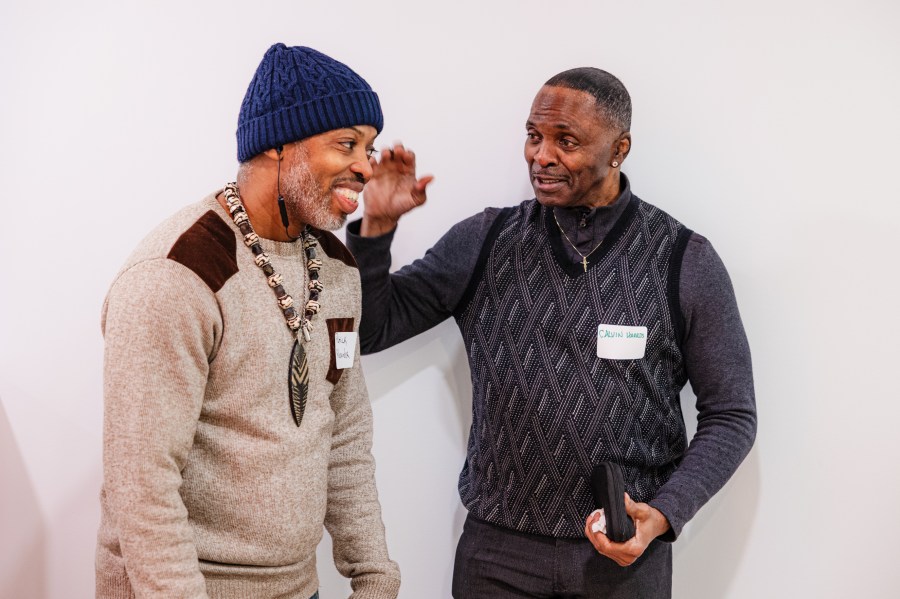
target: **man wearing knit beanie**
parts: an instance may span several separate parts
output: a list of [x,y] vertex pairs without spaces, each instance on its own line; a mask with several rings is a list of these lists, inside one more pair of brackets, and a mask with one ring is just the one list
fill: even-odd
[[336,229],[357,206],[358,195],[371,176],[370,149],[384,122],[378,98],[366,81],[342,63],[312,49],[275,44],[266,52],[249,86],[239,112],[237,135],[238,179],[170,217],[139,245],[113,282],[101,312],[105,344],[104,389],[104,475],[96,566],[96,597],[317,598],[316,550],[325,526],[333,538],[335,567],[352,581],[353,599],[397,597],[400,571],[388,555],[374,479],[371,411],[359,362],[360,279],[354,258],[329,230]]

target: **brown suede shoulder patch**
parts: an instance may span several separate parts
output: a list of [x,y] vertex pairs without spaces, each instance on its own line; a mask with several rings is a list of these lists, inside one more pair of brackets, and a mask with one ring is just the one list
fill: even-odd
[[325,319],[331,346],[331,351],[329,369],[325,378],[333,384],[336,385],[344,371],[343,369],[338,369],[336,365],[336,344],[335,333],[340,332],[353,332],[354,318],[333,318]]
[[203,280],[214,293],[218,292],[229,278],[238,272],[236,257],[236,240],[234,232],[214,211],[210,210],[203,215],[179,237],[166,257],[188,267]]
[[339,239],[333,234],[327,231],[311,228],[314,236],[318,239],[319,243],[326,255],[334,259],[340,260],[348,266],[359,269],[357,263],[353,255]]

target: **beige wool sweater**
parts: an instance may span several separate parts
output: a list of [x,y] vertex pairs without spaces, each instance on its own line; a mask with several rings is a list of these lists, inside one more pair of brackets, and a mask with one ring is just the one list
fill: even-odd
[[[400,571],[388,556],[374,478],[371,410],[360,366],[358,341],[350,368],[339,369],[335,354],[335,332],[358,331],[360,311],[360,279],[352,256],[332,234],[318,231],[322,309],[313,319],[312,340],[304,344],[309,366],[309,395],[299,428],[291,414],[288,383],[294,338],[285,323],[274,294],[230,217],[212,195],[169,218],[140,244],[116,278],[103,306],[102,325],[105,339],[103,484],[96,564],[97,598],[161,597],[170,598],[310,598],[318,588],[315,551],[326,526],[334,540],[334,561],[341,574],[351,578],[354,599],[397,597]],[[303,244],[261,240],[276,271],[284,276],[284,287],[301,310],[307,296]]]

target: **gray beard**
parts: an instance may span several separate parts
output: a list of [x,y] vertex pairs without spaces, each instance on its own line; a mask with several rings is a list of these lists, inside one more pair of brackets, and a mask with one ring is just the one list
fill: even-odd
[[288,211],[292,222],[300,221],[320,230],[335,230],[343,226],[347,216],[333,214],[331,210],[332,201],[331,190],[326,191],[321,188],[312,173],[306,159],[308,155],[304,148],[303,153],[284,174],[281,187]]

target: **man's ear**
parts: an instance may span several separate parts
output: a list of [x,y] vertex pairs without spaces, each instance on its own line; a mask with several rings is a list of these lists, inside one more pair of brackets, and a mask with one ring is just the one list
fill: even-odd
[[267,156],[269,159],[279,161],[283,158],[283,146],[278,146],[277,148],[273,148],[266,150],[263,154]]
[[621,164],[628,155],[631,148],[631,136],[630,132],[624,132],[619,138],[616,143],[616,154]]

